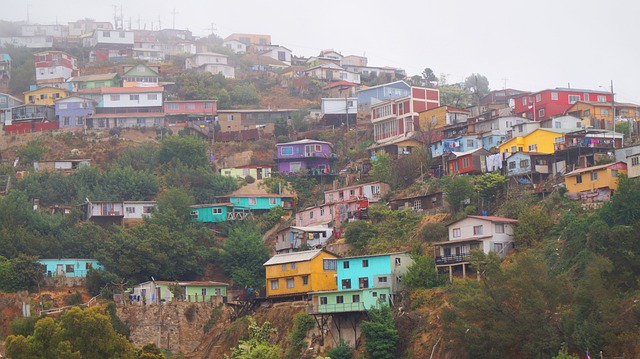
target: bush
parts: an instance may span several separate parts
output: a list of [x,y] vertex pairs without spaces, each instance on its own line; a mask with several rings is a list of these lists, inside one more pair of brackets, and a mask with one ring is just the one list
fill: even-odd
[[353,358],[353,354],[349,345],[345,342],[343,338],[340,338],[340,341],[338,345],[327,352],[327,356],[332,359],[351,359]]
[[294,319],[294,327],[287,337],[288,349],[287,348],[286,358],[299,358],[302,350],[306,348],[307,344],[304,340],[308,331],[315,326],[315,321],[311,315],[304,313],[298,313]]
[[65,296],[64,299],[65,304],[70,306],[83,304],[83,300],[82,295],[80,292],[76,291],[75,293]]
[[255,181],[255,180],[252,176],[248,175],[247,175],[244,180],[248,184],[254,183]]
[[10,330],[13,335],[21,335],[26,337],[33,334],[35,327],[36,322],[41,318],[37,317],[30,317],[26,318],[20,317],[16,317],[10,325]]
[[192,322],[195,318],[196,314],[196,306],[193,304],[186,309],[184,315],[188,322]]

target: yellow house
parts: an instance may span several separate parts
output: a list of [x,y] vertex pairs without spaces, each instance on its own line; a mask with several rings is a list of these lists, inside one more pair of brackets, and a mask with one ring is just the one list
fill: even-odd
[[264,263],[266,270],[266,297],[289,296],[304,295],[311,292],[337,290],[337,284],[336,280],[337,270],[337,260],[338,256],[323,249],[305,251],[280,254],[276,255]]
[[613,193],[618,187],[618,177],[620,173],[627,174],[627,165],[623,162],[616,162],[603,165],[589,167],[576,170],[565,175],[565,185],[567,189],[567,195],[569,198],[595,201],[603,201],[608,200]]
[[24,92],[25,104],[32,104],[53,106],[55,101],[70,96],[71,92],[67,90],[54,87],[47,86]]
[[564,134],[576,130],[565,129],[539,128],[526,135],[512,138],[500,145],[500,153],[530,152],[534,152],[547,154],[551,154],[555,152],[555,143],[564,143],[563,139]]
[[424,131],[431,129],[441,128],[445,126],[466,123],[471,112],[450,106],[439,106],[439,107],[423,111],[419,113],[419,122],[420,128]]
[[[587,102],[579,101],[574,104],[567,110],[567,114],[580,118],[582,121],[583,126],[596,126],[597,128],[612,129],[613,108],[610,102]],[[637,104],[619,103],[616,102],[614,107],[617,121],[621,118],[631,118],[635,120],[640,119],[640,112]]]
[[230,176],[236,178],[244,178],[250,176],[258,180],[270,177],[271,170],[271,166],[255,165],[248,165],[244,166],[241,166],[229,168],[224,168],[220,170],[220,173],[225,176]]

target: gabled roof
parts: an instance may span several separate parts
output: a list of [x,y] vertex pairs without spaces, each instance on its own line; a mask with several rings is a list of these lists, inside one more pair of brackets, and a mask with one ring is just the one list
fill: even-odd
[[304,71],[305,72],[313,70],[319,68],[327,68],[337,70],[344,70],[343,68],[335,64],[331,63],[322,63],[324,64],[317,65],[309,68]]
[[200,56],[211,56],[228,57],[228,56],[223,54],[211,52],[204,52],[202,53],[198,53],[191,56],[190,57],[190,58]]
[[334,146],[330,143],[325,141],[314,140],[308,139],[302,139],[304,140],[292,141],[294,142],[280,143],[276,144],[277,146],[288,145],[307,144],[319,144],[317,143],[327,144],[331,146]]
[[190,208],[201,208],[220,207],[226,207],[231,206],[232,208],[234,204],[230,202],[223,202],[225,203],[206,204],[191,205]]
[[68,94],[72,93],[72,92],[66,89],[52,86],[42,86],[44,87],[39,87],[35,89],[26,91],[22,93],[25,94],[30,93],[45,89],[49,89],[60,90]]
[[117,94],[140,93],[163,92],[165,87],[159,86],[152,86],[150,87],[105,87],[98,89],[92,89],[80,90],[79,93],[90,93],[113,94]]
[[348,81],[342,80],[340,81],[336,81],[324,86],[323,89],[329,89],[339,87],[356,87],[359,85]]
[[[324,251],[325,252],[334,255],[334,254],[323,249],[318,249],[316,250],[312,250],[280,254],[275,255],[263,264],[264,266],[275,265],[297,262],[310,261]],[[337,255],[334,256],[338,257]]]
[[[159,73],[152,67],[143,64],[140,64],[133,66],[125,71],[122,76],[126,76],[131,73],[135,74],[138,73],[138,76],[159,76]],[[145,71],[144,73],[138,72],[138,68],[143,68],[147,69],[151,72],[150,74]],[[143,50],[147,51],[151,51],[148,49],[143,49]]]
[[478,149],[471,150],[464,152],[454,152],[456,151],[449,152],[452,154],[457,158],[463,156],[464,156],[475,153],[476,152],[485,152],[489,153],[490,152],[483,148],[476,148]]
[[582,173],[600,170],[603,169],[615,166],[622,164],[622,165],[626,166],[626,163],[625,163],[621,161],[617,161],[619,162],[610,163],[602,165],[594,166],[589,167],[575,170],[566,174],[565,173],[565,177],[574,176]]
[[489,221],[495,223],[516,223],[519,221],[518,220],[510,218],[505,217],[493,216],[469,216],[455,221],[449,224],[448,226],[450,226],[454,224],[467,219],[467,218],[471,218]]

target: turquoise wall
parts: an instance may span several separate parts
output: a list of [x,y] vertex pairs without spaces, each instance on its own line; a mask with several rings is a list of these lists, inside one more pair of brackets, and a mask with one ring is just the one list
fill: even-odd
[[[254,210],[268,210],[274,207],[278,206],[282,206],[282,198],[277,197],[273,198],[257,197],[230,197],[230,202],[234,204],[234,207],[246,208]],[[255,198],[256,200],[255,204],[250,204],[249,198]],[[275,199],[275,203],[271,204],[269,200]]]
[[[390,292],[390,288],[371,288],[369,289],[335,291],[329,292],[325,292],[314,294],[313,302],[313,312],[326,313],[344,312],[361,311],[368,310],[374,308],[379,308],[383,305],[389,305]],[[359,296],[359,302],[353,302],[354,295]],[[342,303],[338,303],[338,297],[342,297]],[[322,304],[322,298],[326,298],[326,304]]]
[[[377,284],[380,286],[391,286],[393,280],[391,266],[391,257],[388,253],[383,255],[346,258],[341,258],[337,260],[337,268],[338,290],[345,290],[349,288],[343,288],[343,279],[351,279],[351,289],[359,289],[359,279],[366,277],[368,280],[368,288],[373,288]],[[386,284],[379,284],[373,281],[378,277],[387,275],[387,280]],[[368,261],[368,267],[363,267],[363,261]],[[345,268],[347,261],[349,267]]]
[[[200,207],[192,207],[191,210],[198,213],[197,219],[193,219],[197,222],[210,223],[226,222],[227,218],[228,206],[222,206],[210,205],[212,206]],[[212,208],[221,209],[223,213],[217,214],[212,214]]]
[[[53,277],[63,275],[67,277],[86,277],[87,271],[88,273],[87,263],[90,263],[90,268],[97,269],[104,269],[104,267],[98,263],[97,259],[39,259],[38,262],[46,266],[44,275]],[[61,265],[61,272],[58,268],[58,265]]]

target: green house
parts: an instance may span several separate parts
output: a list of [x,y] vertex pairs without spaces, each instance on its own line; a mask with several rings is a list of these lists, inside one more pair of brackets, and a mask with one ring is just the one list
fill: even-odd
[[122,78],[123,82],[123,86],[127,87],[131,84],[147,83],[158,84],[160,75],[159,74],[160,70],[159,66],[150,66],[143,64],[137,64],[135,65],[124,65]]
[[228,283],[209,281],[148,281],[135,286],[132,291],[131,298],[132,302],[139,304],[159,304],[165,302],[169,302],[176,299],[170,289],[170,285],[177,284],[181,287],[181,293],[178,300],[193,302],[213,302],[220,303],[226,301]]
[[309,313],[329,313],[352,312],[359,312],[369,310],[373,308],[378,309],[384,305],[390,305],[391,296],[389,287],[385,288],[373,288],[346,290],[318,292],[313,293],[312,303],[309,309]]
[[104,87],[120,87],[120,79],[117,73],[108,73],[106,74],[100,74],[80,76],[76,76],[69,79],[68,82],[72,83],[72,85],[75,91],[91,89],[98,89]]
[[228,220],[228,215],[233,209],[233,203],[218,203],[216,204],[204,204],[191,206],[191,215],[192,221],[206,223],[215,223],[224,222]]

